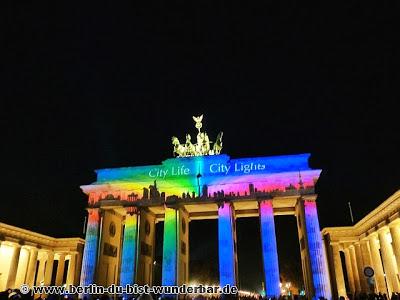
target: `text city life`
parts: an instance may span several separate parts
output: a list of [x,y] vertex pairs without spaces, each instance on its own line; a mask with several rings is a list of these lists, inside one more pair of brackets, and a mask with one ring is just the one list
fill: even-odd
[[[209,173],[214,174],[227,175],[230,173],[248,174],[254,171],[262,171],[266,169],[266,165],[262,163],[234,163],[233,165],[229,164],[217,163],[210,164],[208,169]],[[198,175],[198,170],[193,170],[183,164],[179,166],[172,166],[169,168],[154,168],[149,171],[148,175],[152,178],[160,178],[164,179],[169,176],[181,176]]]

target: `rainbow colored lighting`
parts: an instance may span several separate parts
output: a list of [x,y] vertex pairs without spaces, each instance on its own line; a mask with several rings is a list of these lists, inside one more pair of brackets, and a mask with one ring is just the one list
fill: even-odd
[[96,263],[98,248],[98,243],[99,223],[100,217],[97,209],[89,209],[88,219],[85,240],[85,245],[83,255],[82,265],[81,276],[80,282],[81,286],[87,286],[90,284],[94,283],[94,278]]
[[279,298],[280,294],[280,289],[279,282],[280,284],[279,270],[277,249],[274,218],[272,202],[271,200],[260,201],[259,207],[261,236],[264,269],[265,287],[266,296],[269,298]]
[[[91,204],[105,198],[110,194],[123,200],[127,200],[131,194],[140,199],[145,198],[144,189],[149,189],[156,181],[157,190],[163,192],[166,196],[175,195],[180,197],[183,193],[192,195],[194,193],[196,197],[205,190],[208,195],[199,195],[212,197],[222,191],[225,195],[232,193],[236,196],[245,196],[250,194],[249,185],[251,184],[255,190],[262,192],[273,192],[280,191],[284,192],[288,189],[296,189],[312,187],[322,170],[313,170],[308,165],[309,154],[232,159],[227,155],[219,155],[177,158],[167,159],[160,165],[155,165],[97,170],[97,181],[90,185],[82,186],[83,191],[89,195],[89,200]],[[301,184],[299,179],[301,173]]]
[[177,285],[177,237],[178,215],[177,210],[173,208],[165,207],[164,233],[163,242],[163,251],[162,274],[162,285],[167,286],[172,286]]
[[314,286],[314,299],[319,299],[321,296],[327,299],[331,299],[331,292],[326,261],[326,253],[325,253],[319,224],[316,203],[313,201],[304,201],[305,215],[305,220],[308,243],[310,260]]
[[218,237],[219,245],[218,243],[219,255],[219,266],[220,286],[222,287],[228,284],[232,285],[236,285],[236,278],[235,257],[233,220],[233,216],[231,204],[228,202],[224,202],[218,209]]
[[127,214],[125,222],[125,226],[123,243],[122,256],[121,268],[120,279],[120,284],[124,286],[128,284],[134,285],[135,280],[137,245],[138,216],[137,214],[133,213],[134,214]]

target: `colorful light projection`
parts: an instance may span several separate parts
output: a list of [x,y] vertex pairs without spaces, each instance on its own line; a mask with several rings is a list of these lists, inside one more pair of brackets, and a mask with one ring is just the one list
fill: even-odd
[[233,209],[230,202],[224,202],[219,206],[218,211],[218,236],[219,264],[219,268],[220,286],[223,287],[228,284],[232,286],[237,284],[236,283],[235,254],[234,236],[233,219]]
[[135,213],[128,213],[125,220],[125,228],[124,233],[122,255],[120,284],[124,286],[128,284],[134,285],[135,281],[136,266],[137,246],[138,220],[138,215]]
[[323,244],[322,237],[320,233],[320,228],[318,218],[316,203],[315,201],[304,201],[305,216],[305,220],[308,243],[310,260],[315,292],[314,299],[318,299],[321,297],[328,299],[331,299],[331,291],[328,272],[327,268],[326,257]]
[[97,209],[88,209],[88,218],[86,234],[85,239],[85,244],[82,263],[81,277],[80,282],[81,286],[87,286],[90,284],[94,283],[94,279],[96,263],[98,247],[98,241],[99,225],[100,217]]
[[164,233],[163,240],[163,251],[162,274],[162,285],[167,286],[172,286],[177,285],[177,268],[176,270],[177,262],[177,234],[178,218],[178,214],[177,210],[173,208],[165,207]]
[[265,284],[265,293],[268,298],[279,298],[280,294],[280,288],[279,283],[280,283],[278,259],[275,229],[274,216],[272,202],[271,200],[267,200],[259,202],[260,222],[261,236],[263,259],[264,272]]
[[[88,194],[90,203],[94,203],[100,199],[104,199],[110,194],[120,199],[127,200],[131,197],[138,199],[155,198],[162,193],[166,196],[172,195],[181,196],[183,193],[196,196],[213,197],[222,193],[225,195],[230,194],[237,196],[245,196],[251,194],[250,185],[254,191],[262,192],[285,191],[289,189],[297,189],[313,187],[321,171],[309,168],[308,163],[309,154],[233,159],[226,155],[203,156],[167,159],[160,165],[97,170],[97,182],[81,187]],[[301,173],[301,182],[298,178]]]

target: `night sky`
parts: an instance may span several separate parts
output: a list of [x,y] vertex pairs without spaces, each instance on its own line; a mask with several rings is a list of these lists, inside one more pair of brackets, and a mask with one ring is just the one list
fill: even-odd
[[[398,7],[392,7],[387,3],[362,4],[352,1],[335,5],[318,3],[309,8],[299,2],[277,3],[225,4],[214,1],[210,3],[151,3],[94,5],[86,3],[60,5],[16,4],[8,8],[2,58],[7,66],[1,89],[6,92],[0,108],[1,136],[1,198],[0,221],[58,237],[81,236],[87,199],[78,186],[95,181],[94,169],[113,167],[156,164],[172,156],[171,135],[183,138],[186,133],[196,133],[191,115],[204,114],[204,128],[212,138],[221,130],[224,134],[224,152],[234,158],[311,152],[311,167],[323,169],[317,188],[321,227],[350,224],[347,202],[351,201],[356,222],[400,187],[399,148],[399,61]],[[244,287],[253,288],[252,282],[259,282],[261,267],[259,258],[254,258],[260,251],[257,220],[238,220],[239,270]],[[298,247],[295,222],[285,219],[277,220],[278,245],[281,265],[291,263],[293,247]],[[207,260],[199,249],[208,249],[217,264],[216,241],[213,236],[198,242],[215,224],[193,222],[192,260],[206,264]]]

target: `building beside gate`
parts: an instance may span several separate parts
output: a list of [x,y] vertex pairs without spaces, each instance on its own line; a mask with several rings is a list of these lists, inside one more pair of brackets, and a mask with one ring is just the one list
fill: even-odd
[[23,284],[27,284],[31,286],[43,284],[48,285],[78,284],[84,245],[84,240],[80,238],[55,238],[3,223],[0,223],[0,291],[4,291],[7,288],[18,288]]
[[[331,278],[334,278],[332,285],[333,295],[337,297],[348,294],[375,292],[390,295],[394,292],[400,292],[399,272],[400,268],[400,189],[391,196],[357,223],[353,226],[324,228],[322,231],[327,248]],[[363,274],[366,267],[372,268],[374,275],[370,278],[371,274]]]

